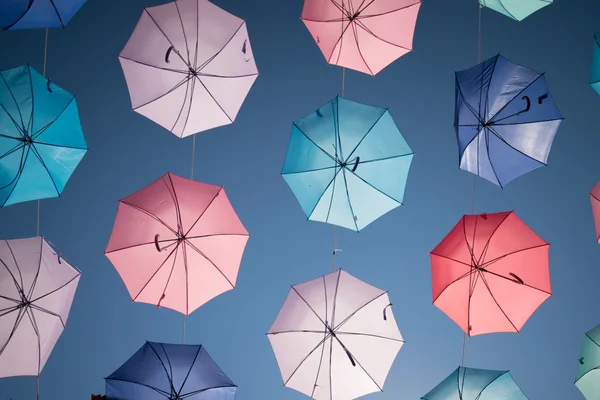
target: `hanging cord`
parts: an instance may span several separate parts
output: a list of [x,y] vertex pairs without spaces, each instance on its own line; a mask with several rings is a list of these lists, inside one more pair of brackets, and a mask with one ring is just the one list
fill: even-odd
[[[335,226],[333,227],[334,235],[333,247],[332,264],[332,272],[335,272],[335,258],[336,254],[339,249],[337,249],[337,227]],[[345,67],[342,67],[342,86],[341,97],[343,98],[345,94]],[[337,149],[336,152],[337,154]]]
[[[192,135],[192,145],[191,166],[191,170],[190,175],[192,181],[194,178],[194,171],[195,155],[196,139],[196,135]],[[187,320],[187,315],[184,315],[183,319],[182,328],[182,344],[185,344],[186,322]]]
[[[44,51],[43,72],[43,76],[46,77],[47,58],[48,42],[49,29],[47,27],[45,30],[45,40]],[[36,236],[39,236],[40,232],[40,205],[41,201],[37,199],[37,207],[36,228]]]

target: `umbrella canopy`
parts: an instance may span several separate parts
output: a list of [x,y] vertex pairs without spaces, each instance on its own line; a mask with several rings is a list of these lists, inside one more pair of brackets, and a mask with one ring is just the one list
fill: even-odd
[[579,366],[575,384],[587,400],[600,400],[600,324],[593,329],[587,332],[585,335],[583,343],[581,357],[579,360]]
[[404,342],[394,317],[387,292],[361,281],[344,271],[339,270],[302,284],[292,286],[287,298],[275,321],[267,334],[276,357],[285,385],[316,399],[353,399],[374,392],[381,391],[391,366]]
[[0,72],[0,141],[0,207],[23,202],[60,196],[68,180],[87,151],[87,147],[79,119],[77,104],[73,95],[55,84],[27,64],[16,68]]
[[230,203],[223,187],[197,182],[168,173],[146,187],[119,201],[115,223],[105,253],[123,280],[133,301],[163,306],[187,315],[216,296],[234,288],[243,254],[249,235]]
[[42,236],[22,239],[4,240],[0,241],[0,377],[23,376],[39,376],[61,334],[65,328],[74,296],[80,279],[80,272],[69,264]]
[[356,0],[305,0],[301,18],[321,50],[328,63],[362,72],[371,75],[375,75],[398,58],[412,51],[414,32],[422,0],[374,0],[370,1]]
[[87,0],[2,0],[0,3],[0,25],[6,30],[28,29],[51,28],[65,28],[71,19],[84,4]]
[[180,0],[145,9],[131,37],[119,56],[120,61],[127,83],[133,109],[180,137],[191,135],[202,131],[232,123],[258,74],[249,39],[245,21],[225,11],[206,0]]
[[600,244],[600,180],[590,192],[590,197],[596,233],[596,241]]
[[520,220],[513,211],[489,214],[465,215],[430,254],[431,262],[433,303],[446,314],[470,336],[498,332],[519,332],[525,323],[533,313],[551,294],[551,288],[548,261],[550,245]]
[[509,371],[500,371],[460,367],[426,395],[420,398],[423,400],[528,400],[525,395],[514,381]]
[[592,67],[590,79],[590,83],[593,89],[600,95],[600,32],[597,32],[594,36],[593,50],[592,61]]
[[189,345],[146,342],[133,356],[107,378],[105,392],[107,400],[151,400],[208,399],[233,400],[237,387],[225,374],[213,360],[202,345]]
[[527,173],[546,165],[552,144],[563,118],[551,98],[544,74],[513,63],[498,54],[482,63],[469,69],[456,72],[456,94],[455,127],[459,148],[460,168],[477,175],[501,187]]
[[414,154],[395,124],[388,109],[370,106],[337,97],[332,101],[293,124],[285,161],[281,174],[298,200],[307,218],[359,231],[381,216],[402,204],[409,171]]
[[553,0],[479,0],[481,6],[489,8],[498,12],[514,20],[521,21],[530,15],[544,7],[552,4]]

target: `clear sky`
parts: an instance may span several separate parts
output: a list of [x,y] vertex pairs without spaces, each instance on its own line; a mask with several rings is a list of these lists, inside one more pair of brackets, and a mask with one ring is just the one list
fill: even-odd
[[[187,343],[203,343],[213,358],[239,387],[238,400],[298,400],[306,397],[284,386],[266,334],[291,286],[330,272],[333,227],[308,221],[280,174],[292,123],[330,100],[341,91],[342,69],[328,65],[299,18],[303,0],[214,0],[222,8],[246,20],[260,74],[234,124],[197,135],[195,179],[224,186],[231,201],[251,235],[241,266],[237,288],[212,300],[188,317]],[[55,82],[76,95],[89,150],[59,199],[44,200],[41,205],[41,232],[83,272],[67,326],[41,374],[41,398],[49,400],[85,399],[104,390],[104,380],[147,340],[178,343],[181,339],[182,316],[170,310],[132,302],[121,280],[103,253],[110,234],[118,201],[169,171],[189,178],[192,138],[179,139],[153,122],[131,111],[129,95],[117,56],[134,29],[144,7],[164,3],[156,0],[89,0],[65,30],[50,31],[47,73]],[[599,323],[600,245],[596,244],[588,191],[600,178],[600,129],[598,125],[600,97],[588,86],[593,34],[600,29],[600,3],[590,0],[559,0],[519,23],[490,10],[483,9],[483,60],[499,52],[515,63],[546,72],[551,94],[566,119],[558,133],[547,166],[512,182],[504,190],[478,179],[476,213],[515,210],[520,218],[550,243],[550,266],[554,295],[538,309],[519,334],[494,334],[467,339],[466,366],[510,371],[529,399],[583,399],[573,384],[584,333]],[[417,24],[413,53],[398,60],[375,77],[347,71],[346,98],[388,108],[415,154],[403,205],[358,233],[338,228],[339,265],[363,281],[388,290],[398,324],[406,340],[381,393],[368,396],[369,400],[418,399],[460,365],[463,331],[432,304],[429,253],[471,206],[472,175],[459,169],[454,128],[454,72],[477,64],[477,0],[425,0]],[[41,72],[43,60],[44,30],[0,32],[0,69],[9,69],[28,62]],[[35,236],[36,202],[0,209],[0,238]],[[0,399],[23,400],[34,399],[36,378],[0,379]]]

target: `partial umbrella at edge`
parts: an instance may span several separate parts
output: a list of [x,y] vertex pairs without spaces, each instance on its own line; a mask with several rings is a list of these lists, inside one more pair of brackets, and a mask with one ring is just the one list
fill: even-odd
[[339,226],[359,232],[380,217],[403,204],[405,189],[414,153],[398,129],[387,108],[370,106],[338,97],[293,124],[285,160],[281,174],[297,199],[307,219]]
[[133,301],[163,306],[187,315],[220,294],[234,289],[242,257],[249,235],[232,206],[223,187],[198,182],[168,173],[144,188],[119,201],[115,222],[105,253],[121,277]]
[[371,75],[375,75],[400,57],[412,51],[414,32],[422,0],[397,0],[393,1],[379,0],[364,1],[360,0],[305,0],[301,18],[316,42],[328,63],[348,68]]
[[587,400],[600,400],[600,324],[586,333],[582,345],[581,356],[578,361],[578,370],[575,382],[575,385]]
[[600,95],[600,32],[597,32],[594,36],[592,58],[592,62],[590,78],[590,84],[593,89]]
[[0,4],[0,25],[5,30],[32,29],[55,28],[65,28],[72,18],[86,2],[86,0],[3,0]]
[[184,137],[206,130],[233,123],[258,74],[249,39],[245,21],[227,12],[206,0],[178,0],[165,4],[145,8],[134,31],[119,57],[126,80],[133,109],[179,137]]
[[470,336],[499,332],[519,332],[536,309],[552,294],[549,269],[549,244],[521,221],[513,211],[489,214],[465,215],[431,253],[432,291],[434,305],[440,309]]
[[553,3],[553,0],[483,0],[479,0],[480,5],[491,9],[508,17],[517,21],[521,21],[537,11]]
[[596,241],[600,244],[600,180],[593,188],[590,192],[590,198],[592,209],[594,223],[596,234]]

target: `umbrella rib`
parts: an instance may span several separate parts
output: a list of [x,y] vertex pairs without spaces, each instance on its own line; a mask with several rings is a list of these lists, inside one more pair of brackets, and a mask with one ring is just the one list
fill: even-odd
[[[191,108],[191,104],[193,93],[193,87],[195,83],[192,81],[191,77],[188,76],[189,79],[186,80],[185,92],[181,106],[178,114],[170,130],[172,132],[174,131],[181,117],[186,105],[188,101],[188,92],[189,94],[190,102],[190,106],[188,110],[186,119],[186,123],[184,123],[184,127],[182,130],[181,137],[183,137],[184,132],[187,121],[187,117],[189,117],[190,112]],[[192,88],[190,91],[190,81]]]
[[[368,64],[362,53],[359,42],[358,37],[358,32],[356,27],[358,24],[354,21],[351,23],[352,27],[352,31],[354,39],[356,43],[358,52],[360,56],[371,75],[375,75]],[[376,37],[377,36],[373,35],[374,36]]]
[[9,24],[8,26],[2,28],[5,30],[10,30],[10,29],[24,18],[30,10],[33,5],[34,1],[35,0],[31,0],[28,5],[27,8],[19,18],[15,21]]
[[[169,357],[167,352],[162,343],[159,343],[160,346],[163,351],[166,358],[166,360],[169,366],[169,369],[168,376],[173,377],[173,371],[172,364]],[[171,383],[171,394],[172,396],[173,392],[177,393],[174,386],[172,382]],[[165,365],[165,369],[166,371],[166,367]]]
[[[16,288],[19,293],[21,294],[25,293],[23,288],[19,286],[19,282],[17,282],[16,278],[12,272],[8,267],[4,261],[0,257],[0,263],[4,266],[11,277]],[[18,301],[16,299],[12,299],[2,296],[0,296],[0,297],[5,299],[8,300],[12,300],[17,301],[17,303],[20,303],[20,300]],[[19,269],[17,264],[17,270],[19,271],[19,275],[21,275]],[[20,276],[20,280],[22,281],[22,276]],[[23,286],[23,284],[21,281],[21,285]],[[7,242],[7,240],[4,241]]]
[[490,131],[504,143],[511,148],[517,152],[528,158],[533,160],[545,166],[547,166],[547,164],[546,163],[536,159],[516,148],[510,144],[491,126],[489,126]]
[[200,71],[209,65],[216,57],[222,53],[222,52],[233,39],[235,36],[244,25],[246,21],[242,21],[240,25],[227,41],[215,54],[210,57],[203,63],[198,67],[197,68],[194,66],[196,71]]
[[[382,16],[386,15],[400,11],[402,11],[420,4],[423,2],[420,0],[418,0],[413,3],[409,5],[400,8],[378,13],[376,14],[360,15],[355,19],[364,19]],[[370,3],[360,11],[360,14],[362,14],[364,10],[365,10],[375,1],[371,1],[371,3]]]
[[[154,19],[146,7],[144,10],[148,15],[150,18],[154,23],[158,29],[173,48],[175,48],[174,44],[162,29],[155,19]],[[189,67],[191,67],[187,63],[185,59],[181,56],[179,52],[175,51],[175,52],[178,56],[183,62],[185,64]]]
[[296,287],[292,286],[292,289],[298,296],[307,306],[314,314],[324,326],[325,327],[327,327],[327,324],[312,307],[303,297],[295,288]]
[[[333,184],[335,188],[335,181],[337,178],[337,176],[341,170],[341,168],[336,171],[336,172],[334,176],[325,189],[315,204],[308,217],[310,219],[316,208],[323,198],[329,187]],[[331,203],[333,200],[333,190],[332,193],[332,198]],[[329,211],[331,208],[331,204],[330,202]],[[329,216],[329,212],[328,211],[328,215],[327,218]],[[337,169],[337,164],[336,167]]]
[[57,288],[35,299],[30,301],[32,303],[36,302],[50,295],[55,293],[64,288],[74,281],[80,276],[79,272],[75,277],[71,278],[69,281]]
[[[342,169],[341,167],[335,174],[333,179],[332,182],[333,182],[332,191],[331,197],[329,201],[329,205],[326,217],[325,219],[326,223],[329,222],[329,218],[335,194],[336,185],[337,177]],[[317,204],[318,205],[320,201],[323,196],[321,196],[321,197],[317,203],[316,202],[315,209]],[[325,190],[323,194],[324,195],[325,194],[327,190]],[[312,211],[311,214],[312,216]]]
[[350,159],[351,158],[368,135],[379,122],[384,115],[388,112],[388,111],[387,107],[376,120],[363,136],[360,140],[355,147],[346,158],[345,163],[348,163]]
[[182,245],[183,252],[183,256],[185,272],[185,279],[186,311],[185,316],[187,317],[189,314],[189,269],[188,265],[187,256],[186,242],[184,241]]
[[328,152],[320,146],[314,141],[298,126],[296,122],[294,122],[293,125],[294,126],[298,129],[298,131],[302,134],[316,147],[335,162],[337,163],[337,160]]
[[37,375],[39,376],[41,372],[41,339],[39,329],[37,325],[37,322],[34,315],[30,308],[26,308],[25,311],[31,323],[37,338],[38,350],[38,373]]
[[58,318],[61,323],[62,327],[63,325],[63,330],[66,326],[66,325],[62,318],[59,314],[53,312],[41,307],[32,304],[31,306],[30,304],[30,308],[47,314],[54,317]]
[[[24,128],[20,126],[19,125],[18,123],[14,118],[0,102],[0,109],[4,111],[15,127],[16,129],[19,133],[21,138],[25,137],[24,136],[22,132]],[[16,137],[12,137],[6,135],[6,137],[10,138],[17,139]]]
[[186,75],[187,77],[188,71],[170,68],[161,67],[157,66],[137,60],[132,59],[124,56],[123,55],[119,55],[118,57],[124,60],[137,64],[151,68],[160,70],[168,72],[178,73],[179,74]]
[[491,264],[492,264],[508,256],[521,252],[535,249],[547,246],[550,244],[546,243],[545,243],[533,246],[512,251],[507,253],[488,261],[483,262],[481,266],[483,268],[485,268]]
[[327,331],[326,330],[322,331],[312,330],[285,330],[287,331],[268,332],[267,335],[276,335],[292,333],[311,333],[320,334],[325,333],[326,335]]
[[503,9],[507,12],[509,16],[515,20],[519,20],[506,8],[501,0],[498,1],[498,2]]
[[473,266],[462,261],[443,255],[432,252],[429,254],[434,256],[447,259],[461,264],[462,265],[469,267],[471,267]]
[[365,307],[367,306],[382,296],[388,293],[389,292],[385,291],[380,294],[374,298],[363,305],[353,312],[335,327],[333,330],[337,332],[342,326],[356,314]]
[[[488,156],[488,160],[490,161],[490,165],[498,184],[501,188],[505,188],[500,180],[493,163],[492,162],[490,154],[489,138],[489,134],[486,128],[483,129],[483,130],[485,134],[484,136],[486,149]],[[478,175],[479,173],[479,161],[478,163]],[[479,156],[479,151],[477,154],[478,158]]]
[[513,327],[517,333],[519,331],[511,320],[508,316],[504,311],[492,293],[491,288],[490,288],[484,275],[480,272],[481,277],[484,284],[490,295],[502,313]]
[[[490,244],[493,237],[496,233],[502,224],[507,220],[510,215],[514,213],[512,211],[508,213],[507,214],[501,222],[497,225],[488,238],[484,247],[484,250],[489,247]],[[481,255],[482,256],[478,259],[478,263],[482,261],[483,261],[483,251]]]
[[400,204],[401,205],[404,203],[394,198],[388,194],[377,188],[369,182],[368,182],[356,173],[350,171],[351,174],[355,176],[366,184],[371,187],[378,192]]
[[181,396],[180,395],[181,399],[190,398],[188,397],[194,396],[198,394],[212,390],[222,389],[227,388],[237,388],[237,385],[221,385],[223,386],[218,386],[207,388],[202,389],[191,392]]
[[[164,180],[165,179],[161,180],[165,185],[172,199],[175,206],[176,211],[176,215],[178,222],[178,233],[181,229],[181,233],[185,232],[184,231],[182,218],[178,200],[176,192],[174,183],[170,174],[168,174],[168,178],[170,183],[170,188]],[[172,193],[171,191],[172,188]]]
[[[21,127],[25,129],[25,126],[22,113],[20,108],[17,102],[13,92],[11,88],[8,84],[3,74],[0,74],[0,76],[4,82],[14,102],[20,117],[21,123]],[[13,121],[14,121],[14,119],[8,112],[2,104],[2,107]],[[29,74],[31,74],[30,70],[31,66],[28,66]],[[15,125],[17,125],[16,122]]]
[[338,165],[334,165],[332,166],[326,167],[313,169],[307,170],[302,171],[290,172],[281,173],[281,175],[290,175],[306,173],[322,171],[330,169],[333,169],[338,167]]
[[44,242],[43,238],[40,238],[40,253],[38,262],[37,269],[34,279],[28,293],[26,297],[29,302],[31,298],[35,289],[39,275],[40,274],[43,255],[43,246]]
[[[170,385],[170,387],[173,391],[174,387],[173,382],[172,383],[172,378],[169,374],[165,365],[162,359],[158,354],[158,353],[154,347],[148,342],[149,347],[150,347],[155,354],[157,358],[160,362],[164,370]],[[167,360],[169,360],[166,351],[163,346],[163,350],[165,353],[166,358],[167,356]],[[167,394],[167,396],[169,395],[171,394]],[[161,346],[162,348],[162,343]]]
[[144,107],[163,98],[172,93],[178,89],[191,79],[186,75],[184,79],[176,84],[175,86],[165,93],[158,96],[158,97],[148,101],[136,107],[132,108],[133,111],[136,111],[143,107]]
[[520,95],[530,87],[542,77],[546,74],[544,73],[540,73],[539,75],[528,84],[524,87],[509,100],[490,118],[489,117],[489,121],[493,123],[495,118],[509,105]]
[[5,343],[0,348],[0,355],[2,355],[5,350],[8,346],[11,340],[15,334],[17,329],[22,321],[26,313],[24,308],[21,308],[18,315],[13,328],[12,329],[10,334]]
[[587,336],[595,345],[596,343],[596,346],[600,347],[600,344],[595,340],[591,337],[589,335],[587,331],[585,334],[586,338]]
[[119,382],[130,383],[135,385],[139,385],[155,391],[156,392],[168,398],[170,394],[163,391],[143,383],[122,379],[116,378],[105,378],[106,381],[110,380]]
[[547,122],[562,121],[566,119],[563,117],[559,117],[561,118],[556,118],[544,120],[535,121],[519,123],[504,123],[504,124],[495,122],[490,126],[510,126],[525,125],[543,123]]
[[61,117],[64,113],[75,100],[75,97],[73,96],[57,116],[50,122],[35,132],[32,132],[31,137],[32,140],[36,140],[42,134],[57,120]]
[[213,261],[194,245],[186,239],[184,243],[188,245],[201,256],[205,259],[222,275],[232,288],[234,290],[235,286],[230,280],[223,272]]
[[31,67],[28,67],[28,71],[29,83],[31,94],[31,112],[29,118],[28,124],[27,126],[23,125],[23,128],[29,130],[30,132],[33,124],[33,123],[35,108],[36,110],[35,103],[35,95],[33,85],[33,81],[31,71]]
[[482,273],[487,273],[493,276],[495,276],[511,282],[520,286],[528,287],[529,288],[549,295],[553,295],[551,294],[546,291],[527,284],[523,283],[516,282],[515,280],[507,277],[501,274],[497,273],[487,270],[483,270]]
[[60,22],[62,28],[66,28],[66,26],[62,18],[54,1],[55,0],[50,0],[50,4],[51,3],[56,14]]
[[30,146],[27,146],[27,150],[24,155],[24,157],[22,153],[21,157],[19,169],[16,174],[15,177],[9,184],[2,187],[3,188],[7,187],[11,185],[15,182],[16,182],[13,186],[10,192],[6,197],[2,206],[3,207],[5,206],[7,201],[11,198],[18,183],[18,179],[22,176],[23,172],[23,169],[26,163],[29,156],[30,150]]
[[196,76],[196,79],[199,81],[206,91],[221,110],[231,122],[232,124],[233,122],[233,120],[229,115],[223,108],[206,86],[202,81],[199,76]]
[[370,34],[377,39],[383,42],[393,46],[399,48],[412,52],[413,51],[412,49],[392,42],[388,40],[382,38],[376,34],[369,28],[359,19],[358,19],[354,21],[357,26],[361,28],[366,32]]
[[244,78],[255,76],[259,76],[259,73],[255,73],[238,75],[227,75],[207,74],[199,72],[198,75],[199,76],[213,78],[233,79]]
[[[127,246],[109,251],[108,251],[104,253],[105,255],[113,253],[118,251],[127,250],[133,248],[145,246],[150,245],[155,245],[156,241],[150,241],[152,242],[143,243],[132,245]],[[162,240],[157,240],[158,243],[175,242],[179,241],[177,240],[179,239],[166,239]]]
[[40,163],[44,168],[49,177],[58,196],[60,195],[60,191],[59,191],[55,181],[51,174],[49,169],[38,152],[36,148],[34,143],[32,143],[31,146],[32,151]]
[[184,236],[187,237],[205,213],[206,213],[213,203],[217,198],[223,189],[223,187],[221,187],[212,199],[207,206],[202,212],[200,215],[185,234]]
[[151,276],[146,283],[132,300],[135,301],[150,282],[162,268],[173,254],[178,247],[178,245],[176,245],[171,251],[155,272]]
[[[18,272],[19,276],[20,285],[19,287],[19,282],[15,281],[16,286],[21,295],[25,296],[25,287],[21,270],[18,262],[17,261],[16,257],[12,248],[10,245],[8,240],[4,240],[4,241],[10,252],[16,268]],[[8,268],[8,267],[4,262],[4,261],[0,259],[1,263],[6,267],[10,274],[14,277],[12,273]]]
[[171,231],[174,235],[177,235],[177,232],[159,218],[147,211],[137,206],[122,199],[123,200],[120,200],[121,203],[130,207],[152,218],[163,225],[165,227]]
[[0,310],[0,317],[3,317],[14,312],[19,310],[19,305],[18,305],[16,306],[15,306],[3,309]]
[[336,331],[336,335],[343,335],[360,336],[371,337],[381,339],[385,339],[401,343],[405,343],[405,341],[401,339],[399,339],[378,335],[365,333],[349,332],[344,332]]
[[[189,106],[183,128],[182,129],[182,138],[184,134],[188,124],[190,115],[191,115],[194,97],[194,92],[196,84],[196,80],[192,79],[191,88],[190,98],[189,102]],[[183,107],[182,110],[183,112]]]
[[337,64],[341,55],[343,43],[343,38],[346,32],[351,25],[351,23],[348,23],[346,27],[344,29],[343,24],[345,21],[344,19],[342,22],[342,30],[341,34],[339,38],[336,42],[332,49],[332,51],[327,60],[328,63],[331,63],[332,58],[336,48],[339,46],[340,49],[338,54],[337,61],[335,61],[335,64]]
[[185,44],[187,55],[188,65],[191,65],[191,61],[189,57],[189,53],[188,40],[185,32],[185,28],[183,22],[180,10],[177,2],[174,2],[180,22]]
[[196,353],[188,371],[183,381],[180,389],[177,393],[177,397],[181,397],[181,391],[182,391],[189,376],[198,357],[199,353],[202,348],[202,346],[198,346],[198,349]]
[[318,343],[307,355],[299,364],[284,383],[284,386],[288,385],[287,384],[299,369],[308,358],[309,357],[322,345],[324,345],[325,340],[330,336],[330,334],[326,334],[328,335]]
[[61,145],[49,143],[37,141],[35,141],[35,144],[40,145],[47,146],[56,147],[64,149],[82,150],[86,151],[89,149],[85,148],[77,147]]
[[435,303],[442,294],[451,286],[461,280],[474,274],[476,270],[475,269],[471,269],[471,270],[467,272],[462,274],[462,275],[455,279],[447,285],[446,286],[435,298],[432,303],[435,304]]
[[352,206],[352,204],[350,198],[349,192],[346,175],[346,167],[342,168],[342,173],[344,181],[344,187],[346,194],[346,195],[352,216],[353,216],[353,220],[356,231],[359,231],[359,227],[358,227],[356,215]]
[[[456,86],[462,99],[463,100],[465,105],[476,119],[479,121],[478,128],[481,127],[484,122],[483,118],[482,117],[478,111],[473,107],[473,105],[468,102],[464,94],[461,86],[457,76],[455,74],[455,78]],[[458,126],[464,126],[459,124]],[[466,126],[471,126],[469,125],[463,125]],[[482,88],[479,90],[483,90]]]

